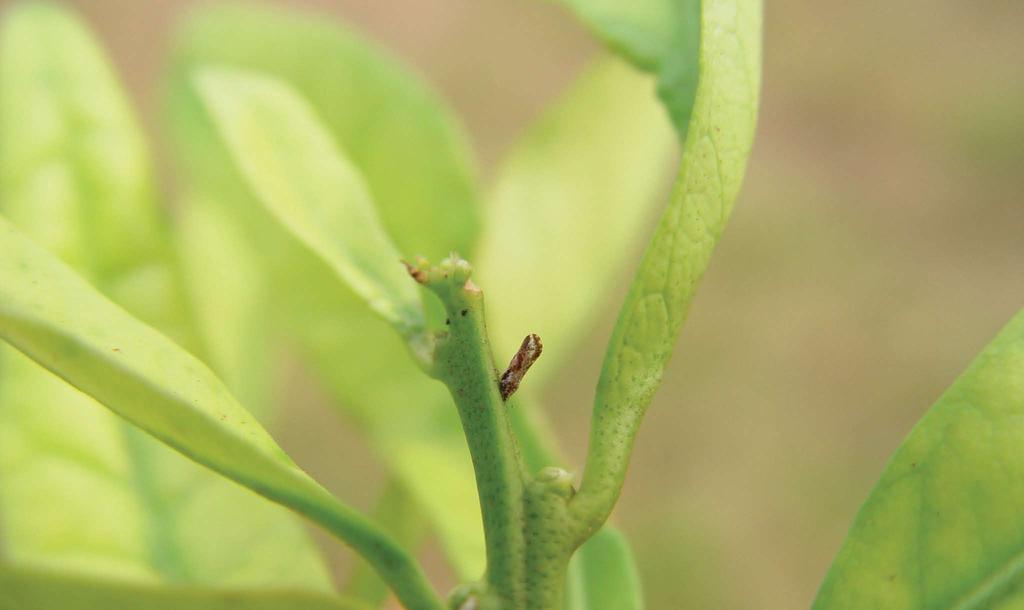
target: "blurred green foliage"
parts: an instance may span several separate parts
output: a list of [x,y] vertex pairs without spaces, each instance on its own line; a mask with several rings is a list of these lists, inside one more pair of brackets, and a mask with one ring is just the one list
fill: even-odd
[[[182,191],[175,208],[183,230],[168,241],[140,240],[146,248],[163,245],[161,263],[171,271],[169,288],[176,296],[176,322],[154,319],[152,323],[176,335],[220,371],[241,396],[251,400],[265,421],[272,421],[265,379],[274,362],[263,354],[287,335],[336,383],[345,405],[352,408],[401,481],[436,520],[454,562],[468,575],[479,573],[479,525],[461,443],[445,399],[413,372],[403,387],[400,369],[382,393],[375,371],[392,368],[404,358],[385,346],[394,345],[375,323],[358,323],[362,310],[347,292],[324,280],[324,268],[282,233],[277,224],[253,208],[248,185],[240,179],[195,99],[197,65],[229,65],[233,53],[238,62],[257,62],[262,72],[280,71],[332,120],[328,124],[354,162],[350,183],[383,199],[382,217],[405,250],[428,243],[471,248],[473,239],[446,237],[453,228],[467,236],[474,234],[476,213],[462,202],[472,204],[473,180],[455,124],[425,89],[362,41],[342,29],[324,26],[311,19],[249,9],[206,10],[186,25],[168,89],[170,111],[185,172]],[[218,400],[210,401],[207,381],[174,390],[168,381],[191,364],[140,335],[133,352],[158,368],[132,370],[118,367],[118,355],[103,354],[97,320],[84,316],[52,345],[93,345],[95,352],[84,357],[53,357],[48,337],[33,330],[36,321],[66,315],[59,310],[33,312],[20,306],[40,297],[35,290],[46,290],[58,304],[79,303],[112,319],[118,316],[88,292],[70,284],[59,299],[54,287],[37,288],[11,276],[7,337],[52,369],[104,401],[116,411],[196,459],[276,499],[301,498],[308,492],[289,489],[284,477],[273,483],[256,465],[258,454],[230,440],[233,425],[204,428],[207,417],[218,410]],[[152,562],[158,581],[204,583],[193,562],[181,556],[186,533],[163,526],[178,506],[160,493],[166,484],[162,469],[137,474],[128,502],[138,502],[156,540],[141,563]],[[85,98],[93,87],[105,88],[116,101],[120,95],[95,46],[66,13],[46,5],[28,5],[11,13],[8,58],[23,58],[41,40],[37,34],[57,24],[78,39],[103,79],[74,91]],[[380,238],[361,250],[351,248],[367,234],[351,230],[367,223],[338,216],[333,233],[351,231],[335,268],[364,289],[358,290],[403,329],[423,324],[409,317],[409,298],[395,310],[375,296],[388,272],[362,275],[380,253]],[[621,194],[641,202],[640,210],[657,197],[649,179],[616,179],[631,172],[634,164],[610,165],[618,135],[599,132],[588,136],[596,146],[586,152],[583,172],[605,171],[608,184],[625,186]],[[60,66],[59,57],[43,56],[39,67],[13,59],[3,76],[12,100],[21,99],[21,87],[40,87],[40,109],[54,108],[53,122],[75,124],[74,114],[63,116],[56,82],[35,79]],[[264,181],[254,195],[271,203],[277,217],[286,219],[296,211],[280,189],[285,183],[268,167],[247,165],[261,142],[239,140],[241,131],[227,131],[249,180]],[[629,134],[664,130],[646,117],[659,117],[649,100],[638,95],[598,107],[591,119]],[[49,518],[30,520],[10,511],[7,545],[20,552],[19,532],[52,530],[53,519],[60,520],[64,530],[77,530],[81,525],[59,513]],[[557,146],[579,146],[560,122],[580,122],[589,115],[563,110],[546,123],[565,134],[545,145],[549,157],[577,163]],[[595,93],[597,99],[618,95],[623,86],[634,88],[643,82],[610,64]],[[660,135],[650,149],[651,162],[640,152],[637,159],[657,175],[668,156],[667,138]],[[206,89],[221,122],[247,114],[222,105],[231,100],[210,83]],[[543,442],[531,439],[531,417],[518,416],[530,463],[542,461]],[[289,155],[280,158],[302,171],[317,168],[318,154],[297,154],[294,146],[283,146]],[[97,106],[100,125],[131,116],[124,103]],[[28,275],[48,276],[51,264],[12,250],[11,256],[36,270]],[[516,197],[505,197],[511,223],[525,238],[533,229],[516,218]],[[97,236],[87,236],[61,250],[72,263]],[[9,200],[36,214],[43,212],[36,192]],[[115,376],[147,380],[134,395],[121,392]],[[551,168],[536,164],[559,193],[558,181],[576,182],[572,173],[551,173]],[[560,207],[585,205],[590,193],[582,191],[552,202]],[[86,205],[93,205],[91,185],[83,182],[70,192]],[[280,149],[294,127],[277,133],[255,133]],[[308,218],[298,227],[307,235],[324,228],[322,218]],[[521,196],[531,191],[516,188],[516,182],[535,180],[532,170],[520,171],[520,177],[505,180]],[[273,118],[285,119],[290,111],[280,110],[252,126],[282,127]],[[71,157],[87,166],[73,175],[93,179],[90,155]],[[320,502],[310,487],[309,496],[295,505],[302,513]],[[109,574],[102,563],[85,559],[85,573]],[[632,121],[611,119],[634,116],[632,107],[644,107],[635,130],[626,128]],[[44,551],[40,565],[67,568],[74,566],[57,563]],[[108,231],[119,222],[137,222],[128,217],[116,216],[101,228]],[[24,412],[8,410],[17,430],[23,424]],[[413,285],[391,281],[395,294],[406,292]],[[19,404],[30,403],[32,395],[20,390],[15,395]],[[141,302],[155,294],[145,286],[136,290]],[[408,148],[420,133],[424,146],[418,153]],[[126,321],[111,328],[123,328],[128,337],[138,332]],[[11,101],[6,117],[14,119],[21,107]],[[365,218],[371,204],[366,193],[359,216]],[[616,248],[605,259],[588,262],[615,264]],[[69,283],[71,277],[55,271],[54,282]],[[336,234],[318,242],[329,252]],[[132,260],[138,253],[128,246],[120,257]],[[80,552],[73,540],[63,537],[72,554]],[[120,131],[135,136],[137,128],[126,123]],[[177,427],[182,418],[194,417],[193,426]],[[525,145],[519,159],[530,159],[531,145]],[[70,216],[73,230],[88,226]],[[382,405],[405,403],[388,414]],[[14,120],[5,134],[15,135],[19,127]],[[121,176],[114,171],[108,181],[117,186]],[[355,86],[336,77],[340,74],[357,80]],[[359,186],[358,172],[368,177],[366,187]],[[284,35],[281,45],[268,44],[271,38]],[[224,513],[247,509],[228,504]],[[298,184],[309,194],[309,182],[303,178]],[[508,300],[512,308],[515,300],[532,301],[525,295]],[[88,496],[93,490],[87,485],[77,491]],[[178,416],[166,421],[163,414],[178,411]],[[24,164],[31,168],[38,160],[30,157]],[[15,213],[15,222],[32,228]],[[69,409],[74,401],[53,404]],[[303,570],[302,564],[292,561],[290,568]],[[127,205],[133,196],[114,200]],[[277,586],[271,577],[260,585]],[[133,446],[152,442],[140,437]],[[374,368],[372,354],[377,353],[379,366]],[[20,181],[10,178],[6,183],[17,187]],[[261,62],[254,50],[266,51]],[[77,145],[73,131],[69,136],[72,147]],[[140,146],[135,158],[146,158]],[[11,235],[11,248],[21,243]],[[30,132],[25,140],[41,140]],[[305,569],[310,576],[323,570]],[[338,175],[330,169],[320,176]],[[12,459],[16,469],[24,463]],[[60,204],[67,195],[58,192]],[[20,167],[19,161],[5,167]]]
[[[1019,7],[987,5],[979,10],[917,0],[896,6],[873,3],[813,10],[794,2],[776,3],[768,14],[766,119],[747,192],[684,336],[686,348],[673,363],[644,432],[619,517],[637,550],[651,607],[806,607],[882,462],[928,404],[1022,301],[1019,271],[1021,240],[1019,113]],[[147,267],[120,283],[119,253],[84,254],[94,236],[52,222],[81,215],[77,207],[23,209],[16,217],[19,197],[3,191],[2,212],[57,252],[132,312],[188,345],[219,373],[265,424],[284,423],[284,445],[319,472],[328,473],[343,496],[372,496],[364,476],[336,464],[339,447],[311,445],[317,413],[298,401],[295,387],[272,396],[283,334],[299,338],[291,350],[318,370],[317,381],[354,426],[370,432],[377,457],[395,472],[437,471],[438,487],[418,494],[435,515],[468,505],[443,537],[450,557],[473,557],[459,571],[476,570],[472,490],[459,475],[468,471],[445,395],[410,369],[382,388],[374,372],[403,356],[401,345],[345,295],[314,295],[299,288],[328,274],[258,219],[238,225],[238,209],[251,205],[224,159],[205,156],[210,135],[195,116],[170,131],[186,140],[175,202],[177,252],[138,256]],[[244,46],[246,26],[226,11],[193,19],[178,42],[175,77],[200,48],[226,65],[308,75],[293,83],[330,126],[364,176],[401,253],[440,255],[395,225],[431,200],[465,203],[464,217],[472,217],[480,199],[500,215],[504,174],[519,172],[515,152],[499,174],[493,198],[479,195],[464,135],[434,96],[413,85],[411,110],[348,97],[342,108],[361,108],[352,118],[329,103],[333,97],[380,87],[369,99],[390,98],[410,80],[345,30],[275,13],[253,18],[252,40],[275,42]],[[463,112],[486,159],[562,83],[578,58],[592,53],[558,11],[482,2],[459,8],[471,17],[453,17],[454,1],[429,8],[347,8],[428,72]],[[0,469],[28,464],[4,458],[3,453],[51,451],[92,462],[117,477],[100,483],[92,473],[63,472],[70,485],[39,490],[28,476],[22,485],[54,507],[85,536],[89,554],[77,556],[76,541],[50,526],[58,517],[27,507],[20,516],[0,504],[0,519],[30,519],[41,525],[0,532],[4,558],[18,558],[11,541],[46,533],[69,546],[59,549],[38,535],[45,564],[154,580],[181,579],[180,570],[154,560],[153,547],[139,549],[139,493],[118,447],[129,429],[5,349],[2,373],[48,393],[10,413],[45,433],[0,427]],[[183,465],[168,487],[171,498],[200,498],[190,513],[215,520],[179,528],[202,557],[231,557],[233,544],[252,544],[243,514],[280,528],[290,552],[310,558],[310,546],[288,515],[235,487],[225,485],[138,434],[134,436]],[[578,398],[590,391],[609,326],[607,310],[565,319],[566,342],[585,341],[558,357],[571,367],[557,378],[539,367],[534,374],[552,379],[531,401],[547,403],[573,463],[580,463],[587,410]],[[134,86],[148,89],[156,66],[145,30],[180,5],[109,7],[82,2]],[[291,573],[272,566],[277,560],[327,583],[323,571],[279,553],[276,536],[264,537],[267,563],[245,572],[225,561],[186,574],[247,584]],[[351,132],[359,125],[423,127],[431,155],[381,142]],[[338,342],[363,341],[381,346],[338,373]],[[25,118],[20,102],[0,115],[0,138],[40,124]],[[309,46],[337,45],[309,61],[279,23],[308,28]],[[628,129],[594,119],[614,139],[650,130],[652,151],[666,142],[664,126]],[[514,151],[537,145],[545,167],[559,162],[558,151],[546,152],[544,118]],[[110,506],[77,517],[74,498],[99,486]],[[444,39],[408,36],[407,24],[429,17],[444,24]],[[519,325],[496,310],[500,355],[507,352]],[[111,126],[119,143],[103,150],[139,150],[136,127]],[[68,175],[50,151],[64,148],[33,136],[18,144],[44,143],[47,176]],[[134,253],[166,249],[165,238],[145,235],[124,246]],[[32,194],[52,206],[68,205],[68,194],[100,184]],[[592,302],[617,300],[616,282],[605,277],[594,285]],[[172,313],[143,310],[153,290],[165,291]],[[429,397],[417,412],[373,405],[400,405],[409,391]],[[625,230],[613,250],[627,260],[638,244]],[[477,223],[450,238],[472,251]],[[154,199],[147,168],[133,197]],[[651,164],[637,188],[654,190],[657,163]],[[657,121],[646,98],[629,115]],[[126,106],[117,94],[102,105],[119,118]],[[366,80],[317,93],[346,74]],[[265,278],[252,252],[276,266],[272,279]],[[224,36],[218,18],[238,25],[239,37]],[[262,311],[271,292],[292,301]],[[68,465],[49,458],[37,468],[64,472]],[[637,206],[633,224],[642,225],[653,205]],[[5,377],[0,390],[33,397]],[[391,162],[415,169],[395,181]],[[341,48],[355,55],[351,64],[334,64]],[[340,316],[353,320],[353,330],[327,324]],[[82,49],[66,61],[85,62],[96,53]],[[936,46],[935,31],[962,31]],[[84,429],[110,441],[83,444]],[[0,502],[19,488],[4,478]],[[622,71],[624,80],[639,78],[614,65],[591,73]],[[575,138],[603,135],[583,124]],[[114,278],[109,286],[92,274],[95,267]],[[565,62],[538,61],[542,49]],[[277,331],[266,331],[268,318],[283,320]],[[297,260],[311,275],[289,274]],[[34,185],[75,183],[47,177]],[[603,267],[613,279],[626,265]],[[19,150],[4,140],[0,156]],[[283,394],[290,409],[275,414]],[[477,58],[493,49],[494,64]],[[636,201],[654,205],[655,192]],[[44,114],[46,102],[26,105]]]

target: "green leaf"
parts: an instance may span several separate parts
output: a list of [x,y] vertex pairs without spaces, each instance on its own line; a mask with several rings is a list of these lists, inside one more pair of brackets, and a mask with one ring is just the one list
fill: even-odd
[[77,577],[64,574],[9,568],[0,563],[0,610],[108,610],[112,608],[160,610],[368,610],[358,603],[327,595],[283,590],[271,591],[215,590],[202,588],[142,585]]
[[641,234],[666,186],[676,146],[673,132],[649,86],[652,81],[616,59],[608,58],[592,66],[521,138],[500,170],[488,210],[487,225],[477,264],[479,285],[486,291],[490,329],[500,357],[510,357],[528,332],[538,333],[544,343],[544,357],[531,372],[526,386],[536,387],[539,380],[555,373],[576,353],[577,340],[595,324],[596,305],[605,301],[615,284],[609,280],[622,274],[627,258],[639,246]]
[[[340,146],[364,175],[386,226],[405,255],[421,253],[437,258],[452,249],[468,252],[476,234],[475,188],[461,131],[425,86],[364,40],[328,22],[275,11],[255,11],[251,7],[202,10],[189,22],[179,45],[171,105],[183,161],[193,177],[238,211],[246,206],[248,194],[197,109],[188,80],[194,67],[209,63],[265,71],[291,84],[308,100]],[[469,459],[450,398],[405,358],[402,345],[364,313],[314,261],[281,253],[269,245],[280,240],[271,232],[245,231],[257,235],[260,250],[274,250],[274,260],[284,272],[273,281],[290,298],[287,335],[297,338],[302,353],[311,361],[330,392],[368,434],[379,455],[407,486],[437,527],[442,543],[460,575],[475,579],[483,569],[483,540]],[[380,371],[387,371],[387,383],[381,383]]]
[[1024,525],[1020,518],[1024,497],[1024,459],[1020,456],[1024,437],[1024,309],[1016,315],[919,422],[889,462],[881,478],[857,516],[848,537],[827,576],[813,606],[815,610],[875,608],[927,610],[1016,608],[1024,601]]
[[251,415],[237,403],[220,381],[202,364],[160,334],[118,309],[53,257],[18,234],[6,221],[0,221],[0,337],[129,421],[194,460],[315,521],[368,558],[409,608],[440,608],[422,572],[410,557],[372,524],[333,497],[295,465]]
[[[204,7],[191,14],[176,41],[168,107],[174,128],[171,132],[181,152],[178,158],[198,187],[237,191],[237,179],[226,168],[219,142],[209,129],[193,90],[192,79],[197,67],[217,65],[265,73],[289,84],[308,101],[346,157],[357,167],[365,179],[387,231],[407,258],[419,254],[438,259],[452,250],[467,254],[475,245],[479,222],[477,189],[474,162],[461,125],[439,97],[421,79],[386,52],[340,23],[313,15],[249,5]],[[223,197],[223,191],[209,193]]]
[[[480,523],[465,459],[464,441],[458,436],[454,413],[437,415],[449,411],[449,402],[427,386],[431,383],[412,367],[410,379],[404,384],[401,373],[406,356],[393,349],[394,342],[383,339],[355,341],[339,336],[372,333],[375,325],[359,322],[359,312],[343,303],[324,308],[335,300],[344,301],[330,291],[313,290],[315,274],[310,274],[310,284],[287,292],[304,293],[318,299],[317,304],[291,306],[297,314],[297,324],[291,326],[331,387],[340,376],[340,384],[349,387],[354,368],[360,383],[354,391],[343,391],[340,396],[349,397],[350,409],[360,409],[359,418],[395,470],[413,492],[430,496],[421,500],[424,508],[441,521],[440,528],[460,570],[477,575],[483,563]],[[269,169],[243,171],[254,147],[233,139],[231,131],[245,111],[227,104],[269,106],[264,121],[255,120],[250,126],[287,125],[287,120],[267,121],[266,117],[295,115],[302,125],[285,128],[292,133],[318,133],[304,142],[326,137],[297,97],[268,79],[236,74],[223,79],[206,73],[201,88],[233,154],[255,193],[264,192],[259,181],[275,172]],[[324,220],[303,225],[293,224],[288,216],[295,207],[276,206],[272,195],[262,197],[280,221],[345,279],[342,256],[332,244],[361,239],[380,230],[371,228],[374,219],[364,216],[345,220],[344,209],[351,206],[343,198],[336,201],[337,221]],[[420,301],[416,286],[397,263],[398,256],[382,231],[378,239],[353,257],[355,264],[377,265],[400,306],[408,310]],[[296,160],[283,180],[309,189],[318,185],[305,177],[306,167],[318,168],[327,165],[320,160],[327,155],[334,171],[355,172],[336,151],[319,150],[316,155],[290,151],[285,145],[278,154]],[[406,338],[423,327],[423,319],[402,321],[390,320]],[[412,406],[423,413],[413,416],[406,410],[388,410],[384,405],[408,403],[411,396],[418,399]],[[406,390],[387,399],[365,384]],[[451,422],[446,433],[435,424],[415,425],[418,420],[439,418]],[[353,196],[362,207],[373,210],[363,188]],[[340,190],[326,181],[321,192],[326,196],[335,196]],[[379,383],[374,371],[390,371],[386,385]],[[452,499],[461,497],[471,500],[460,507]],[[425,450],[424,435],[437,446]],[[326,198],[324,207],[335,202]],[[317,201],[308,203],[315,210]]]
[[638,571],[626,538],[617,528],[607,525],[580,547],[574,555],[569,565],[569,584],[566,610],[642,610],[644,606]]
[[[330,578],[301,523],[292,514],[202,468],[146,436],[14,350],[0,346],[0,534],[5,558],[21,564],[143,581],[330,590]],[[191,338],[141,135],[115,77],[98,45],[74,16],[57,5],[19,4],[6,12],[0,37],[0,207],[35,238],[61,256],[132,313],[180,337]]]
[[22,3],[6,12],[0,32],[0,210],[41,244],[78,269],[121,304],[130,306],[147,321],[172,328],[177,335],[185,336],[173,270],[167,263],[168,245],[143,138],[110,65],[86,28],[69,12],[59,6],[41,3]]
[[62,7],[40,3],[24,3],[7,10],[0,35],[0,198],[8,218],[37,236],[44,245],[69,262],[92,270],[99,279],[142,265],[158,255],[162,239],[151,174],[142,137],[108,63],[89,33]]
[[196,68],[208,63],[268,72],[295,87],[311,104],[337,143],[365,178],[387,231],[405,255],[425,254],[439,258],[452,249],[469,252],[477,237],[476,185],[462,131],[434,94],[391,58],[348,30],[323,19],[249,7],[202,9],[189,22],[178,42],[169,106],[181,162],[193,184],[227,209],[257,250],[265,255],[263,268],[274,290],[277,332],[293,340],[301,356],[309,362],[338,406],[354,419],[386,466],[403,482],[436,527],[441,543],[461,577],[476,578],[482,573],[484,554],[481,521],[468,454],[454,407],[442,386],[424,376],[392,331],[375,320],[323,262],[294,244],[294,238],[251,211],[259,208],[195,95],[192,77]]
[[419,293],[399,263],[401,256],[380,222],[366,186],[357,169],[341,153],[306,102],[285,84],[270,78],[227,69],[206,69],[196,78],[201,95],[232,156],[261,203],[304,244],[324,259],[371,307],[405,336],[422,330],[425,324]]
[[571,9],[601,39],[608,44],[617,52],[644,68],[652,68],[660,64],[669,53],[681,5],[680,0],[642,0],[626,3],[615,0],[556,0]]
[[740,186],[754,133],[759,87],[761,6],[757,0],[708,0],[703,3],[700,52],[701,73],[675,191],[648,246],[622,308],[607,351],[597,389],[586,468],[580,490],[573,502],[576,514],[585,525],[582,532],[602,522],[610,512],[621,488],[637,429],[661,379],[698,284],[729,217]]
[[[664,102],[681,139],[685,141],[693,108],[699,68],[697,59],[701,25],[701,0],[635,0],[628,2],[613,0],[557,0],[573,10],[580,19],[607,45],[642,69],[658,76],[658,91]],[[720,3],[706,2],[705,6],[718,10],[730,11],[731,7]]]
[[243,230],[223,207],[198,194],[190,193],[179,199],[175,240],[181,265],[181,277],[207,361],[244,405],[266,425],[271,418],[272,362],[269,322],[272,297],[263,270],[259,267],[260,257],[245,237]]
[[4,346],[0,352],[0,530],[3,534],[3,556],[15,563],[144,582],[202,583],[216,586],[289,587],[329,592],[330,578],[301,523],[275,505],[210,473],[142,434],[22,355]]

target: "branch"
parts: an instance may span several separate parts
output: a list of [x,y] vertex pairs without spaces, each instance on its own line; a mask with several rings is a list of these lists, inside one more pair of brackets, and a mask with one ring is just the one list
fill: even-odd
[[482,512],[487,558],[487,581],[493,594],[517,608],[521,607],[524,596],[525,549],[523,529],[523,466],[509,422],[485,328],[483,294],[470,279],[472,270],[468,262],[454,254],[433,268],[422,258],[415,266],[406,264],[410,275],[438,296],[443,304],[447,315],[446,330],[436,337],[432,364],[427,371],[447,386],[457,407],[472,458]]

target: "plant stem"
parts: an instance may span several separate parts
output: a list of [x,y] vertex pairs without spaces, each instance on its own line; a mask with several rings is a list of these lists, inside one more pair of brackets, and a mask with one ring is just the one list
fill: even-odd
[[486,333],[482,292],[470,281],[471,269],[469,264],[453,255],[434,268],[428,268],[424,260],[417,268],[410,268],[410,274],[440,297],[447,314],[447,331],[437,336],[431,373],[448,387],[459,413],[474,467],[483,521],[487,561],[486,579],[490,593],[500,599],[504,608],[524,608],[525,592],[525,557],[523,491],[523,466],[498,385],[498,376]]

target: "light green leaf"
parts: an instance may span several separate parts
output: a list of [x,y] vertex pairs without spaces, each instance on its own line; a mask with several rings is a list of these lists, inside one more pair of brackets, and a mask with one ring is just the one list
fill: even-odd
[[323,262],[295,244],[294,238],[252,210],[260,209],[195,96],[191,73],[205,62],[264,71],[290,83],[306,97],[337,142],[366,179],[385,226],[405,255],[425,254],[439,257],[453,248],[468,252],[475,241],[477,221],[475,186],[465,143],[452,117],[424,85],[388,57],[351,32],[322,20],[280,12],[238,7],[200,10],[187,26],[178,48],[169,104],[181,161],[194,185],[208,193],[241,225],[257,251],[265,254],[263,267],[272,285],[278,333],[293,340],[300,354],[311,364],[339,408],[343,408],[366,434],[379,457],[405,485],[434,524],[444,548],[461,577],[478,578],[484,569],[482,527],[469,458],[453,404],[442,386],[424,376],[408,357],[407,349],[388,327],[378,323]]
[[[342,24],[314,15],[250,5],[202,7],[191,14],[177,40],[168,108],[173,122],[172,134],[181,150],[180,161],[200,188],[238,190],[229,183],[238,179],[224,169],[227,163],[194,95],[192,79],[197,68],[208,64],[262,72],[288,83],[308,101],[339,147],[364,176],[385,227],[405,257],[420,255],[438,259],[452,250],[468,255],[475,245],[479,221],[475,167],[464,132],[456,117],[420,78],[387,53]],[[211,195],[222,196],[226,193],[216,190]]]
[[99,277],[142,265],[157,255],[162,241],[150,170],[142,138],[107,60],[88,32],[62,7],[41,3],[22,3],[6,11],[0,38],[0,199],[9,218],[39,237],[42,244],[69,262],[96,270]]
[[638,571],[626,538],[619,530],[609,525],[604,527],[577,550],[570,563],[568,597],[566,610],[642,610],[644,606]]
[[589,528],[605,520],[621,488],[637,428],[660,382],[696,289],[725,226],[739,190],[754,133],[759,88],[761,7],[759,0],[706,0],[703,4],[700,52],[701,73],[675,191],[640,264],[612,335],[597,388],[587,463],[580,491],[572,503],[577,514]]
[[594,324],[597,304],[604,302],[615,286],[611,279],[623,273],[626,259],[641,242],[640,236],[666,186],[676,145],[672,130],[650,88],[651,80],[616,59],[607,58],[591,67],[524,135],[500,170],[488,210],[487,227],[476,266],[479,285],[485,290],[491,331],[499,358],[510,357],[528,332],[538,333],[544,343],[544,357],[531,372],[526,387],[536,387],[541,378],[554,374],[575,352],[578,339]]
[[1024,604],[1024,523],[1020,519],[1024,498],[1024,459],[1020,456],[1024,438],[1024,309],[1017,314],[918,423],[891,460],[859,514],[812,607],[816,610],[837,610],[871,608],[930,610],[1006,609]]
[[97,43],[72,14],[57,5],[24,2],[5,12],[0,38],[0,209],[13,222],[46,247],[149,322],[171,327],[178,336],[187,334],[181,326],[180,296],[175,292],[173,269],[166,264],[167,241],[142,136],[116,78]]
[[[631,60],[634,64],[658,77],[658,92],[664,101],[681,140],[685,140],[694,103],[694,93],[698,76],[698,55],[701,17],[701,0],[635,0],[628,2],[613,0],[557,0],[573,10],[582,21],[602,40],[618,53]],[[712,2],[705,5],[715,8],[722,7]]]
[[179,200],[175,240],[181,265],[181,276],[207,361],[244,405],[266,425],[271,418],[271,343],[269,328],[271,294],[266,283],[266,276],[259,267],[260,256],[245,238],[242,227],[236,224],[224,208],[197,194],[188,194]]
[[17,564],[144,582],[200,583],[215,586],[288,587],[322,591],[331,590],[330,577],[301,524],[279,507],[206,471],[128,425],[18,352],[4,346],[0,350],[0,529],[3,533],[3,556]]
[[306,102],[285,84],[267,77],[226,69],[205,69],[196,79],[203,99],[236,164],[258,198],[275,217],[324,260],[379,314],[405,336],[422,330],[425,324],[418,290],[399,263],[401,256],[382,226],[365,185],[357,169],[341,153]]
[[202,364],[161,335],[118,309],[53,257],[18,234],[6,221],[0,221],[0,337],[129,421],[198,462],[315,521],[369,559],[409,608],[439,608],[438,602],[417,565],[383,533],[357,513],[334,498],[294,464],[250,414],[238,404],[219,380]]
[[[290,513],[202,468],[145,435],[15,351],[5,346],[0,347],[0,530],[4,556],[15,563],[149,582],[172,581],[226,586],[289,587],[329,591],[330,578],[301,523]],[[73,15],[55,5],[20,4],[6,12],[0,38],[0,207],[35,238],[72,264],[116,301],[144,319],[179,337],[191,338],[154,191],[142,138],[114,75],[97,44]]]
[[143,585],[70,576],[63,574],[9,568],[0,563],[0,610],[109,610],[113,609],[182,610],[368,610],[365,606],[329,595],[282,590],[272,591],[216,590],[202,588]]
[[[360,320],[364,316],[343,296],[315,286],[331,279],[315,273],[300,276],[293,272],[303,266],[291,265],[295,289],[284,291],[292,295],[289,310],[295,312],[295,323],[288,325],[331,388],[344,387],[340,396],[353,397],[347,401],[394,469],[416,495],[428,495],[420,501],[427,511],[441,520],[439,528],[459,570],[477,576],[484,565],[480,523],[465,455],[464,442],[458,435],[458,424],[442,390],[409,365],[400,343],[387,338],[353,340],[352,336],[375,335],[375,324]],[[259,104],[264,101],[274,109],[266,116],[299,115],[307,131],[317,129],[308,109],[301,107],[299,99],[269,80],[240,74],[222,80],[207,73],[203,78],[203,94],[225,133],[225,138],[254,192],[261,193],[260,176],[270,175],[272,171],[243,171],[253,147],[234,141],[228,131],[244,110],[224,106],[218,97]],[[381,229],[366,229],[372,218],[318,222],[300,226],[290,224],[286,212],[276,214],[283,224],[340,274],[345,262],[331,244]],[[420,302],[416,287],[398,263],[386,235],[380,234],[377,241],[354,257],[359,264],[378,265],[392,290],[409,304]],[[291,175],[296,185],[310,185],[298,163],[320,167],[319,156],[289,153],[285,145],[279,153],[296,159]],[[400,322],[390,319],[406,337],[423,327],[423,320]],[[339,166],[345,162],[336,151],[319,151],[321,157],[329,153]],[[407,404],[419,414],[386,407]],[[372,209],[364,191],[356,194],[367,209]],[[322,187],[325,194],[336,195],[340,189],[329,185]],[[450,423],[447,431],[430,420],[439,418]],[[390,372],[383,384],[378,371]],[[298,285],[298,277],[310,281],[310,285]],[[464,498],[470,501],[459,505],[454,498]],[[359,380],[353,389],[352,377]],[[431,443],[422,441],[425,434]]]
[[[405,256],[421,253],[438,258],[452,249],[468,253],[475,240],[476,216],[475,185],[462,135],[452,116],[420,82],[359,36],[325,21],[288,13],[231,7],[201,10],[187,25],[178,50],[170,105],[182,161],[193,179],[218,195],[237,217],[247,217],[248,189],[237,176],[192,94],[191,71],[206,63],[265,71],[293,85],[311,104],[331,134],[366,179],[385,226]],[[426,378],[407,358],[403,347],[388,330],[375,323],[311,256],[297,256],[288,248],[279,249],[282,239],[256,220],[252,231],[261,251],[271,250],[277,296],[288,296],[286,327],[340,406],[345,408],[368,434],[381,459],[404,482],[433,522],[456,571],[465,578],[478,578],[483,568],[483,539],[472,471],[453,405],[442,387]]]

